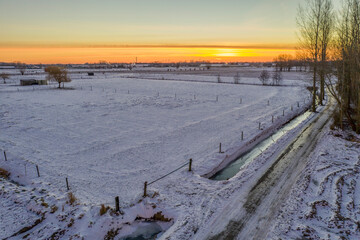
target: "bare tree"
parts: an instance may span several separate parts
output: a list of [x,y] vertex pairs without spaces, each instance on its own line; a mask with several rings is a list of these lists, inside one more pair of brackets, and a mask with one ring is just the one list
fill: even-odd
[[3,80],[3,83],[6,84],[6,79],[8,79],[10,75],[6,73],[1,73],[0,76]]
[[260,75],[259,78],[259,79],[262,83],[263,85],[267,85],[268,81],[269,81],[270,75],[268,71],[267,70],[263,70]]
[[334,27],[334,18],[335,16],[333,10],[333,6],[331,0],[323,0],[323,4],[321,10],[320,33],[320,69],[319,73],[320,77],[320,104],[323,105],[323,101],[325,97],[325,77],[328,59],[329,44],[332,39],[333,35]]
[[[338,103],[337,111],[334,117],[336,124],[343,128],[343,119],[346,119],[352,129],[358,133],[360,133],[360,56],[360,0],[346,0],[340,13],[337,26],[335,46],[334,52],[337,54],[334,63],[335,72],[327,75],[326,82],[327,87]],[[333,81],[336,76],[337,81]]]
[[26,70],[26,64],[25,64],[21,62],[15,62],[15,65],[16,67],[19,71],[21,75],[24,75]]
[[54,66],[49,66],[45,68],[45,72],[48,74],[47,79],[50,81],[54,81],[58,82],[59,85],[58,88],[61,88],[61,83],[67,82],[71,82],[71,80],[68,76],[67,73],[68,73],[66,69],[62,67]]
[[274,71],[272,77],[273,85],[278,85],[276,86],[280,85],[280,84],[283,79],[282,73],[279,71]]
[[311,60],[313,67],[313,96],[312,111],[315,112],[316,110],[316,84],[317,70],[320,52],[320,31],[322,8],[324,0],[306,0],[305,6],[300,5],[298,9],[297,22],[299,30],[300,49],[308,55]]

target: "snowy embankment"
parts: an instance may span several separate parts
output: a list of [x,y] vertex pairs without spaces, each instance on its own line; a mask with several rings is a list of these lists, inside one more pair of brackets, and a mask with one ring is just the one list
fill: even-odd
[[268,239],[298,239],[302,238],[311,239],[359,239],[360,235],[359,231],[360,227],[360,207],[359,203],[360,191],[360,136],[355,136],[348,132],[327,129],[323,134],[322,138],[308,162],[308,166],[293,189],[290,198],[283,205],[282,210],[273,229],[269,235]]
[[[308,105],[307,92],[303,87],[282,87],[167,81],[153,81],[137,79],[123,79],[120,74],[109,73],[90,79],[84,75],[74,74],[72,83],[65,84],[73,90],[60,90],[52,89],[48,86],[26,87],[0,85],[0,149],[6,151],[8,158],[7,163],[1,158],[0,167],[12,172],[11,178],[16,181],[38,189],[42,188],[57,196],[62,196],[67,192],[65,179],[68,178],[70,189],[86,211],[91,210],[87,219],[92,221],[98,212],[101,203],[113,207],[115,195],[120,197],[120,207],[125,213],[121,220],[114,216],[116,222],[103,228],[123,228],[124,222],[133,222],[138,215],[145,217],[160,211],[175,221],[172,230],[175,238],[182,237],[188,238],[194,234],[199,225],[207,221],[218,206],[222,204],[222,198],[231,195],[234,191],[234,184],[230,184],[226,187],[223,182],[214,182],[200,176],[217,167],[224,158],[243,146],[255,136],[272,127],[272,116],[285,122],[292,118],[295,112],[300,112]],[[189,159],[193,158],[193,170],[190,174],[185,168],[149,186],[148,193],[153,198],[147,198],[138,203],[142,198],[144,181],[151,181],[175,169]],[[84,229],[78,228],[71,233],[89,237]],[[218,153],[218,146],[221,141],[224,154]],[[40,168],[40,177],[37,176],[36,165]],[[239,138],[244,131],[244,141]],[[257,129],[260,121],[262,130]],[[97,229],[104,226],[100,223]]]

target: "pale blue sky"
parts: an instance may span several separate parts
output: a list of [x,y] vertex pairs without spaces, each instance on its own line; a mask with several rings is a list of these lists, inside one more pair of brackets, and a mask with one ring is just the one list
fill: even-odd
[[292,43],[296,41],[295,32],[296,25],[295,18],[298,3],[305,0],[235,0],[215,1],[207,0],[193,1],[187,0],[177,1],[153,0],[123,1],[109,0],[105,1],[95,0],[64,0],[60,1],[46,0],[0,0],[0,20],[1,38],[0,43],[23,44],[35,44],[39,43],[46,44],[131,44],[229,44],[233,45],[250,44],[275,44]]

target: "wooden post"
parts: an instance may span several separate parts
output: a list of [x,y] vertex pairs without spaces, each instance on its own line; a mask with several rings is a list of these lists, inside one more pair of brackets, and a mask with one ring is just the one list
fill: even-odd
[[240,98],[240,104],[242,104],[242,98]]
[[7,161],[7,158],[5,150],[4,153],[5,161]]
[[189,164],[189,172],[192,171],[192,159],[190,157]]
[[244,134],[242,130],[241,135],[241,140],[245,139],[244,138]]
[[66,178],[66,182],[67,190],[69,191],[70,190],[68,182],[68,178]]
[[120,211],[119,202],[119,198],[117,195],[115,198],[115,208],[116,212],[119,212]]
[[38,177],[40,177],[40,175],[38,165],[36,165],[36,168]]
[[284,115],[284,108],[283,110],[283,117]]
[[261,128],[261,123],[259,121],[259,131]]
[[298,101],[297,104],[298,109],[300,106]]
[[272,124],[274,121],[274,116],[272,114]]
[[219,145],[219,153],[222,153],[221,148],[221,142]]
[[293,111],[293,106],[291,106],[291,111]]
[[144,186],[144,192],[143,197],[146,197],[147,195],[147,181],[145,181]]

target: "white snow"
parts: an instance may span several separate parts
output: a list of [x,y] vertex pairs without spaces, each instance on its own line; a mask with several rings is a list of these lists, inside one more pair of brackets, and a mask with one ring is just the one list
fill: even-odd
[[[71,190],[81,204],[87,205],[81,211],[93,210],[86,219],[94,219],[101,203],[113,207],[115,195],[120,197],[120,205],[131,224],[139,214],[149,217],[158,211],[162,211],[165,216],[173,219],[173,225],[164,237],[168,236],[173,239],[187,239],[195,233],[200,225],[205,223],[224,200],[230,197],[237,188],[235,183],[211,181],[201,176],[216,167],[226,156],[233,153],[262,131],[257,128],[260,121],[262,130],[271,127],[271,115],[286,120],[305,107],[308,102],[308,92],[304,87],[304,82],[297,79],[306,79],[302,73],[286,73],[284,83],[289,86],[271,86],[247,85],[260,83],[254,74],[242,80],[248,84],[216,84],[217,73],[208,75],[200,73],[192,74],[166,73],[135,73],[108,72],[90,77],[85,73],[71,73],[73,82],[64,84],[72,90],[55,90],[55,85],[21,87],[14,84],[0,84],[0,150],[5,150],[9,159],[6,163],[1,156],[0,167],[10,171],[13,179],[30,187],[44,188],[49,192],[61,196],[66,192],[65,178],[68,178]],[[150,182],[186,163],[191,157],[193,161],[193,172],[188,172],[186,167],[149,186],[148,191],[150,197],[156,192],[153,198],[147,198],[141,203],[144,181]],[[148,208],[149,204],[155,204],[156,208],[147,215],[143,207]],[[225,71],[224,81],[231,82],[233,73]],[[89,236],[86,230],[79,230],[72,232],[85,236]],[[11,79],[16,83],[24,76],[12,75]],[[221,141],[224,154],[218,153],[218,146]],[[41,178],[37,177],[35,165],[39,166]],[[44,78],[43,75],[30,75],[29,78]],[[245,139],[241,142],[240,135],[243,130]],[[103,218],[96,217],[96,222],[104,222]],[[260,69],[250,69],[258,74]],[[165,80],[153,80],[158,77]],[[285,108],[285,117],[281,116]],[[125,219],[117,223],[124,224]],[[1,229],[10,233],[14,231]]]
[[308,166],[292,190],[291,196],[283,205],[281,212],[277,219],[276,223],[272,230],[268,235],[268,239],[298,239],[302,238],[311,239],[360,239],[359,204],[359,190],[360,138],[349,131],[330,130],[329,127],[324,133],[312,156],[308,162]]

